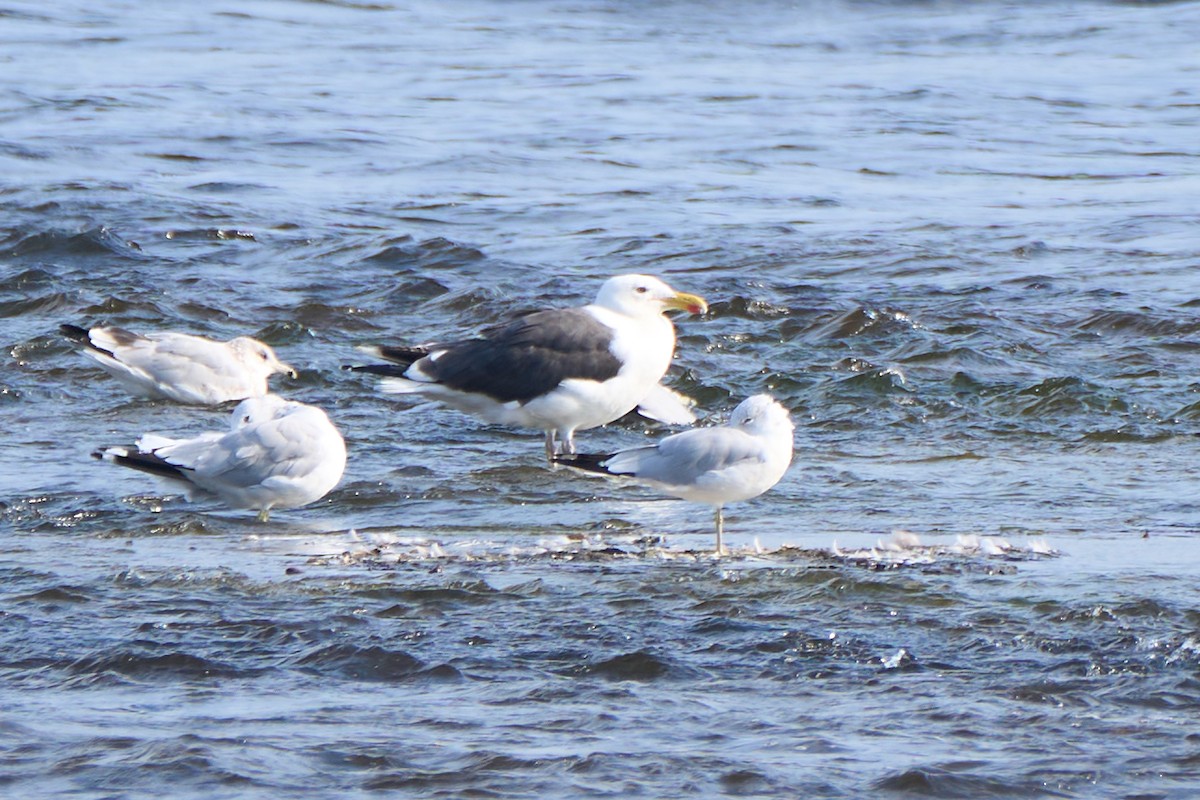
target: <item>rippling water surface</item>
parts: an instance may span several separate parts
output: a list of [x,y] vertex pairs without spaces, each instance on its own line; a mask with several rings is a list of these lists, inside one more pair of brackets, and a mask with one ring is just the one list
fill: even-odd
[[[1197,3],[467,2],[16,3],[0,5],[0,403],[0,786],[14,797],[279,797],[400,795],[427,797],[1194,797],[1200,788],[1200,618],[1195,455],[1200,444],[1200,336]],[[714,421],[751,392],[773,392],[798,420],[796,464],[775,491],[729,510],[730,558],[712,559],[709,510],[545,468],[540,438],[375,392],[371,382],[339,370],[362,344],[464,334],[522,308],[586,303],[606,275],[647,271],[711,300],[710,315],[677,320],[681,343],[669,381]],[[262,523],[89,459],[91,449],[148,431],[191,433],[222,425],[225,412],[129,399],[55,333],[62,321],[263,337],[303,373],[278,391],[326,407],[349,441],[350,463],[343,484],[321,503]],[[626,446],[663,431],[631,418],[579,437],[586,450]]]

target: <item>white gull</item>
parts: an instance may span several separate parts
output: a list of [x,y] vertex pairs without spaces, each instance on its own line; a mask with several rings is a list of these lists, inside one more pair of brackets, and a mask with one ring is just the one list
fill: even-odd
[[694,429],[668,436],[654,445],[638,447],[607,454],[579,454],[557,456],[555,462],[589,472],[630,479],[683,499],[715,507],[716,553],[723,553],[723,507],[728,503],[746,500],[762,494],[777,484],[792,462],[794,426],[786,409],[767,394],[748,397],[736,407],[725,425]]
[[175,332],[155,332],[143,335],[114,326],[100,326],[87,329],[72,325],[62,325],[59,330],[69,339],[83,346],[82,353],[96,362],[133,394],[141,397],[164,398],[187,404],[211,405],[265,395],[268,391],[268,378],[275,373],[285,373],[295,377],[295,369],[279,360],[270,345],[249,337],[238,337],[226,342]]
[[335,487],[343,475],[347,456],[344,440],[323,410],[313,406],[268,395],[242,401],[233,412],[229,431],[209,431],[189,439],[174,439],[156,434],[145,434],[134,445],[109,447],[96,451],[92,456],[185,484],[188,499],[210,492],[231,507],[257,510],[259,519],[265,522],[272,508],[296,508],[319,500]]

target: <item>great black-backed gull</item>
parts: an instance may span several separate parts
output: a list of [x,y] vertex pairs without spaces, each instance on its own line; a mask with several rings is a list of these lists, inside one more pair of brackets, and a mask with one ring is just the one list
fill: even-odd
[[522,315],[508,323],[484,331],[479,338],[411,347],[382,346],[369,350],[390,363],[348,367],[353,370],[383,375],[382,390],[391,393],[419,393],[490,422],[545,431],[547,457],[557,452],[574,453],[574,432],[609,423],[641,405],[648,416],[672,423],[691,422],[695,418],[676,394],[659,384],[671,362],[675,346],[674,326],[662,313],[671,308],[698,314],[707,312],[707,302],[695,295],[676,291],[658,278],[642,275],[621,275],[606,280],[593,303],[582,307],[538,311]]

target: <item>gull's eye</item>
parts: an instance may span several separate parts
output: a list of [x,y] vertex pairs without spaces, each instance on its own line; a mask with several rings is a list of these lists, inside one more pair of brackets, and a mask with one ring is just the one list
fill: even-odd
[[269,361],[269,356],[267,352],[265,351],[260,351],[259,354],[263,361]]
[[243,416],[242,420],[243,424],[248,424],[251,420],[251,416],[248,414]]
[[637,293],[642,294],[646,293],[648,291],[648,287],[644,286],[638,286],[635,290]]

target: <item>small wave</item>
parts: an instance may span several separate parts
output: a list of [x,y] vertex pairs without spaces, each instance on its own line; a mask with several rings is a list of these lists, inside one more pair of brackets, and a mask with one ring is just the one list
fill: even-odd
[[914,330],[921,327],[904,311],[882,308],[859,307],[819,324],[808,333],[812,339],[840,339],[864,337],[885,337]]
[[718,781],[724,793],[733,796],[744,796],[753,797],[773,793],[781,787],[760,771],[742,768],[729,771],[719,776]]
[[938,798],[986,797],[1041,797],[1046,795],[1046,787],[1040,782],[1015,782],[996,776],[978,773],[978,768],[985,766],[987,762],[964,762],[937,767],[916,767],[881,778],[874,783],[874,788],[881,791],[900,793],[911,796]]
[[1011,364],[1007,360],[993,356],[965,346],[943,348],[937,347],[931,348],[921,347],[917,352],[897,358],[902,363],[909,364],[932,365],[963,368],[975,368],[984,367],[999,370],[1011,368]]
[[[47,160],[53,156],[50,152],[43,150],[36,150],[27,146],[13,142],[0,142],[0,154],[11,157],[27,160]],[[0,19],[4,16],[0,11]]]
[[1200,419],[1200,401],[1198,401],[1184,406],[1173,413],[1167,418],[1179,420],[1189,420]]
[[1063,376],[1050,378],[1008,394],[1006,399],[1015,405],[1018,413],[1025,416],[1040,417],[1061,414],[1072,414],[1092,410],[1124,412],[1129,410],[1128,404],[1110,391],[1075,376]]
[[141,739],[130,736],[105,736],[92,738],[78,744],[79,754],[60,763],[56,769],[74,776],[73,780],[95,787],[103,785],[121,788],[104,794],[158,794],[164,786],[172,786],[172,796],[188,796],[193,785],[202,793],[219,786],[227,796],[237,794],[231,787],[248,785],[254,782],[250,777],[222,767],[224,742],[189,734],[172,738]]
[[1075,326],[1081,330],[1091,332],[1104,332],[1131,333],[1140,336],[1188,336],[1200,331],[1200,322],[1192,316],[1182,319],[1167,318],[1148,312],[1102,311],[1090,315]]
[[168,230],[164,235],[167,240],[190,241],[257,241],[255,234],[249,231],[229,228],[197,228],[193,229],[176,229]]
[[77,302],[73,296],[60,292],[55,292],[50,294],[10,301],[0,301],[0,318],[15,318],[30,315],[48,314],[70,308]]
[[217,193],[238,193],[268,190],[272,188],[263,184],[223,181],[218,182],[208,182],[194,185],[188,188],[194,191]]
[[443,283],[428,277],[416,277],[402,281],[387,291],[384,297],[390,301],[396,301],[404,303],[421,302],[431,300],[442,296],[450,292],[450,288]]
[[1116,429],[1088,431],[1083,434],[1082,440],[1086,442],[1111,444],[1130,443],[1145,444],[1169,441],[1177,434],[1166,430],[1158,430],[1142,431],[1124,427]]
[[726,300],[715,302],[710,306],[709,315],[714,318],[728,317],[757,320],[769,320],[788,316],[791,312],[788,307],[774,304],[764,300],[741,296],[735,296]]
[[124,240],[107,227],[96,227],[77,233],[66,233],[54,231],[47,231],[32,233],[13,232],[6,241],[0,244],[0,252],[6,252],[13,258],[27,259],[31,258],[46,259],[99,255],[115,255],[129,259],[144,260],[149,257],[143,254],[140,246],[134,242]]
[[302,669],[324,675],[334,673],[353,680],[388,682],[397,682],[423,678],[447,680],[461,677],[461,673],[455,668],[447,664],[429,667],[421,660],[403,651],[389,649],[375,645],[361,647],[348,644],[335,644],[316,649],[299,658],[296,664]]
[[485,260],[487,256],[480,250],[439,237],[415,243],[406,242],[408,236],[403,239],[390,244],[361,260],[366,262],[396,266],[411,266],[423,269],[454,269]]
[[[793,630],[789,630],[781,636],[755,643],[754,648],[756,652],[782,655],[785,660],[782,666],[787,667],[781,674],[790,674],[794,669],[786,666],[797,660],[803,662],[801,666],[806,671],[819,667],[829,669],[836,664],[857,665],[881,661],[872,651],[868,644],[851,636],[840,636],[834,631],[822,634]],[[839,586],[834,589],[839,592],[844,590]]]
[[1051,251],[1048,245],[1044,242],[1035,240],[1015,247],[1010,251],[1019,258],[1026,259],[1048,255]]
[[252,594],[261,591],[262,587],[245,576],[226,568],[179,570],[143,570],[131,568],[120,571],[112,577],[112,582],[120,587],[138,590],[156,588],[175,590],[183,588],[198,591],[212,590],[220,592],[230,592]]
[[203,157],[190,154],[170,152],[165,152],[161,153],[146,153],[148,157],[170,161],[189,162],[201,162],[207,160]]
[[102,513],[100,509],[96,508],[93,500],[82,495],[67,493],[58,493],[15,498],[0,505],[0,519],[29,531],[41,531],[75,527],[87,521],[100,517]]
[[524,758],[482,749],[455,760],[451,770],[418,769],[410,765],[400,768],[391,764],[396,759],[388,759],[384,769],[364,782],[363,787],[372,792],[383,791],[406,797],[503,797],[530,796],[547,797],[564,795],[562,778],[557,774],[556,763],[570,770],[583,760],[575,757],[546,757]]
[[[158,323],[162,320],[170,318],[170,314],[149,297],[131,294],[122,297],[108,296],[99,302],[78,309],[77,313],[85,320],[106,320],[119,315],[127,319],[136,318],[144,319],[153,324]],[[192,313],[183,309],[197,305],[185,303],[180,309],[181,313]],[[131,324],[125,321],[121,324]]]
[[57,285],[57,277],[45,269],[37,268],[30,268],[0,279],[0,293],[26,293],[32,291],[49,289]]
[[[186,537],[224,534],[219,517],[186,511],[186,502],[177,496],[166,497],[158,495],[131,495],[122,498],[123,505],[150,513],[147,517],[131,518],[127,511],[107,512],[105,515],[122,520],[111,531],[102,535],[117,538],[175,537]],[[170,505],[179,506],[184,514],[183,518],[165,520],[157,518],[158,514]]]
[[573,674],[580,675],[595,676],[615,681],[627,681],[648,682],[669,676],[679,671],[669,659],[643,650],[613,656],[597,662],[581,666],[573,670]]
[[911,393],[904,372],[897,367],[872,367],[835,381],[824,389],[833,401],[854,397],[869,396],[883,396],[899,393]]
[[[953,544],[923,545],[919,536],[907,531],[895,531],[888,540],[879,540],[873,547],[842,550],[835,541],[829,552],[836,559],[873,569],[885,569],[903,565],[936,564],[946,565],[980,557],[985,560],[1021,561],[1061,555],[1043,539],[1033,539],[1023,545],[1015,545],[1000,536],[959,535]],[[997,571],[1012,571],[1003,567],[988,566]]]
[[507,304],[496,302],[501,295],[499,290],[480,287],[447,293],[432,302],[431,306],[441,312],[447,312],[447,316],[454,318],[466,316],[463,312],[470,312],[470,315],[480,317],[479,322],[488,323],[508,314]]
[[333,305],[315,301],[311,301],[292,306],[287,312],[290,321],[281,323],[273,323],[258,332],[257,338],[274,345],[303,341],[303,334],[305,330],[322,331],[334,330],[348,332],[374,332],[379,330],[379,326],[367,319],[361,309],[343,304]]
[[119,650],[85,656],[70,662],[66,667],[68,672],[78,676],[100,679],[113,676],[144,680],[164,680],[237,677],[243,675],[243,671],[226,664],[182,651],[154,654]]
[[45,588],[29,594],[9,598],[10,602],[21,604],[25,603],[46,606],[58,606],[66,604],[73,605],[91,602],[92,598],[77,587],[59,586]]
[[361,593],[365,596],[386,599],[393,599],[421,607],[432,606],[443,609],[457,608],[489,604],[499,599],[521,599],[519,595],[515,595],[497,590],[485,581],[474,581],[453,583],[441,586],[398,589],[370,590]]
[[46,23],[55,22],[54,18],[46,15],[38,14],[25,10],[20,10],[8,8],[0,8],[0,19],[11,19],[32,22],[42,22]]

